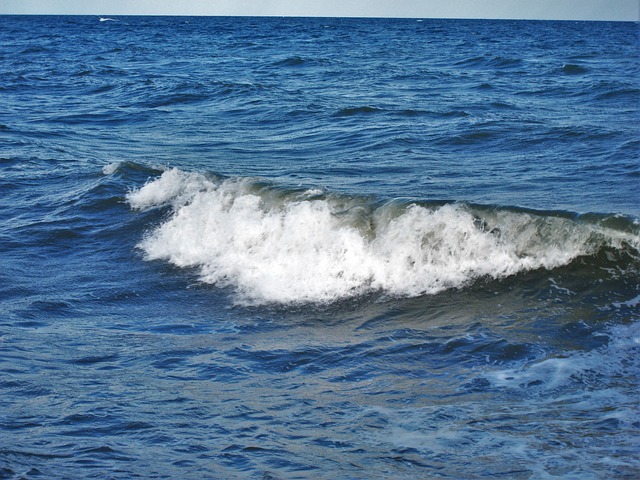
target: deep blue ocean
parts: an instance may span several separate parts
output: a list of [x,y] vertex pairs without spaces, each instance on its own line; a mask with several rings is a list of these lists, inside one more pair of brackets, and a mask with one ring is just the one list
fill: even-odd
[[0,16],[0,479],[472,479],[634,479],[640,476],[640,70],[639,23],[398,19]]

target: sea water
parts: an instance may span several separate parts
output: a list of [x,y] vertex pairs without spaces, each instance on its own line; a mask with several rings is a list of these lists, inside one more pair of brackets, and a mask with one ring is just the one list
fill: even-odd
[[375,478],[635,478],[639,475],[640,257],[640,68],[637,23],[398,19],[119,17],[0,16],[0,478],[370,479]]

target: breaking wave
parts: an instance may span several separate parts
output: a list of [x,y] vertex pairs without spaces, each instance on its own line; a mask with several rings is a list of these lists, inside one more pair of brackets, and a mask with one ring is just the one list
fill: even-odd
[[579,257],[596,255],[605,249],[615,252],[626,252],[637,259],[640,242],[640,229],[636,220],[625,217],[585,215],[478,206],[461,203],[430,203],[395,200],[382,202],[365,197],[331,194],[318,189],[289,189],[250,178],[225,178],[172,169],[126,196],[134,211],[169,206],[170,213],[138,243],[148,260],[165,260],[177,266],[197,268],[202,282],[235,289],[239,302],[244,304],[327,302],[374,292],[397,296],[417,296],[465,286],[483,277],[498,279],[537,269],[551,269],[569,264]]

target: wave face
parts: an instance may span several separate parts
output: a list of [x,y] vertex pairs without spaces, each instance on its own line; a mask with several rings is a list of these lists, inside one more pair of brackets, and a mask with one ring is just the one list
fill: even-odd
[[219,178],[173,168],[127,196],[132,209],[142,210],[169,205],[172,212],[138,244],[149,260],[164,259],[177,266],[198,268],[201,281],[236,290],[241,303],[277,303],[328,302],[373,292],[412,297],[464,286],[482,277],[497,279],[540,268],[551,269],[569,264],[578,257],[594,255],[606,247],[617,251],[628,249],[636,253],[640,244],[636,225],[627,221],[627,232],[573,216],[482,207],[462,203],[428,204],[394,201],[383,203],[364,197],[334,195],[317,189],[289,190],[248,178]]

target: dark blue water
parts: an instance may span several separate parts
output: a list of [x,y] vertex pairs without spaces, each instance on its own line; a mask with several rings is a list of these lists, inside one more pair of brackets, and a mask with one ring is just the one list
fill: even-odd
[[0,478],[270,478],[636,478],[640,473],[640,410],[639,406],[640,292],[640,66],[637,23],[275,18],[0,17]]

